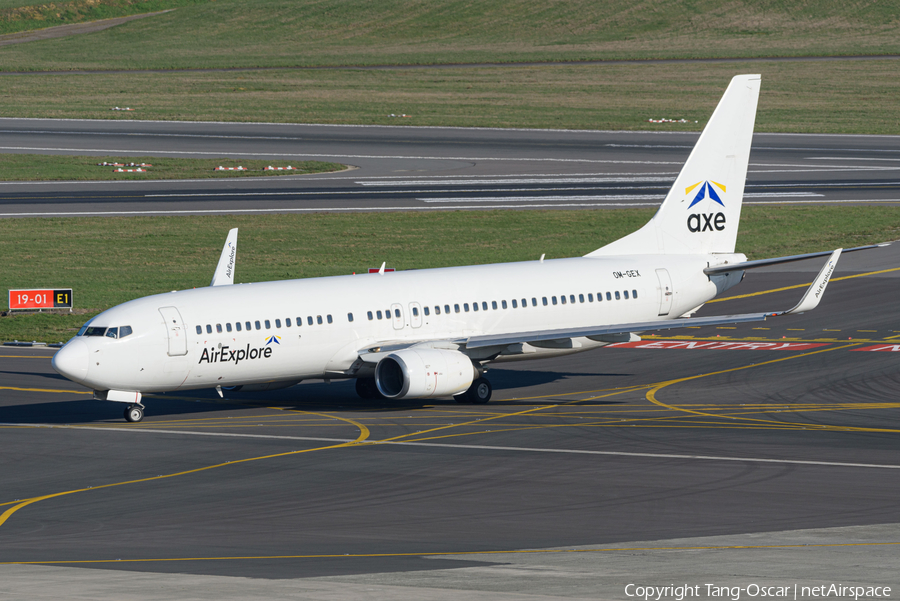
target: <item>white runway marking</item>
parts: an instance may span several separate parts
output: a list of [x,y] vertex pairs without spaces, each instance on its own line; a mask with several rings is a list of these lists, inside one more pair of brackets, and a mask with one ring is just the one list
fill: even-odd
[[[852,468],[900,469],[900,465],[788,459],[681,454],[583,450],[575,449],[541,448],[420,442],[365,441],[352,446],[364,447],[369,446],[410,446],[467,450],[467,449],[510,452],[566,454],[658,459],[676,459],[754,463]],[[344,439],[253,434],[154,429],[136,427],[130,428],[112,427],[64,426],[48,424],[26,424],[0,423],[0,426],[19,426],[25,428],[38,428],[157,434],[276,440],[343,443],[352,443],[353,439]]]

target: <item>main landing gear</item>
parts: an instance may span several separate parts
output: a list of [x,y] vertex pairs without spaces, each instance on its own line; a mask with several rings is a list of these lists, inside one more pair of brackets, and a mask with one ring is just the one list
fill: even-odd
[[139,422],[143,420],[144,414],[144,406],[136,404],[132,404],[127,407],[124,412],[124,417],[127,422]]
[[492,387],[489,381],[483,377],[478,377],[466,391],[453,397],[457,403],[468,404],[485,404],[490,401],[492,393]]

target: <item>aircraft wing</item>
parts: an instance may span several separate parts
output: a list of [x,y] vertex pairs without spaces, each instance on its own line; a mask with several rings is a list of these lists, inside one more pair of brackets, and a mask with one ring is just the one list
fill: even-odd
[[646,322],[629,323],[567,329],[547,330],[474,336],[467,338],[465,349],[471,349],[520,343],[581,337],[598,338],[615,334],[666,330],[694,326],[703,326],[760,321],[776,316],[800,313],[814,309],[819,303],[843,249],[837,249],[831,253],[831,257],[819,273],[798,304],[786,311],[691,318],[683,318]]

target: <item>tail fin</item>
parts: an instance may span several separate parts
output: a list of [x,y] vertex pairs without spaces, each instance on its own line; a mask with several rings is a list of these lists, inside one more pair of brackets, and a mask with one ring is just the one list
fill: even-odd
[[701,254],[734,252],[760,86],[760,75],[738,75],[733,78],[676,180],[656,214],[643,228],[586,255],[591,256],[657,254]]

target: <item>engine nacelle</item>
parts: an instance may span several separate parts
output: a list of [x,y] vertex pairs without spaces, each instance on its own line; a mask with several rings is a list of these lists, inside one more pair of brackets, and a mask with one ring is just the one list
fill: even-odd
[[468,389],[477,375],[475,367],[467,356],[457,351],[427,348],[408,348],[391,354],[380,360],[375,369],[375,379],[379,392],[387,398],[418,398],[456,395]]

